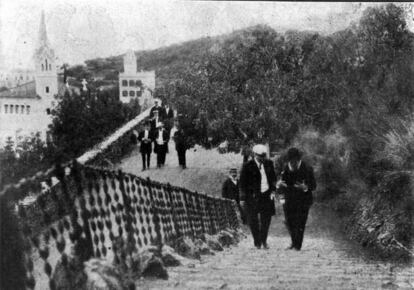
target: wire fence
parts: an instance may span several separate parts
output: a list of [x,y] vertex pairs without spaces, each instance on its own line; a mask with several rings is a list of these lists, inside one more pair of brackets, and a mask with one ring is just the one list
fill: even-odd
[[[234,201],[195,192],[146,179],[122,172],[81,165],[75,161],[65,167],[57,166],[50,174],[49,180],[54,175],[60,181],[46,193],[39,194],[35,202],[27,206],[20,206],[17,212],[25,242],[26,285],[28,289],[56,289],[53,275],[58,263],[67,263],[69,257],[74,255],[84,262],[92,257],[104,258],[117,263],[125,263],[126,258],[145,246],[171,244],[178,238],[183,236],[194,238],[204,233],[215,234],[224,229],[237,229],[239,225],[237,213],[237,206]],[[33,180],[29,180],[27,184],[22,184],[19,188],[11,187],[1,196],[2,200],[11,194],[24,194],[17,191],[36,190],[33,186]]]

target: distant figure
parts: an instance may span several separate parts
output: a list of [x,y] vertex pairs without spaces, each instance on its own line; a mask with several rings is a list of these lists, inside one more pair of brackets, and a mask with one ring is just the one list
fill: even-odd
[[145,170],[150,168],[150,163],[152,148],[152,135],[150,129],[149,122],[145,122],[143,130],[139,133],[138,138],[139,143],[140,141],[140,150],[142,158],[142,171],[146,171]]
[[181,125],[177,124],[177,129],[174,134],[174,140],[175,142],[179,165],[180,166],[184,169],[186,169],[186,152],[188,148],[189,150],[189,144],[186,136],[183,130],[180,126]]
[[223,154],[228,152],[228,147],[229,143],[226,139],[225,141],[219,144],[218,149],[219,153]]
[[154,149],[154,153],[158,154],[157,155],[157,167],[160,168],[165,165],[165,161],[167,152],[168,150],[169,134],[167,130],[165,130],[164,125],[162,122],[160,122],[157,129],[154,134],[153,139],[155,144]]
[[159,116],[159,112],[160,111],[156,110],[153,112],[153,116],[150,120],[151,124],[151,131],[153,131],[153,132],[158,128],[158,124],[161,122],[161,118]]
[[268,249],[267,238],[272,216],[275,215],[275,204],[274,206],[276,177],[272,161],[266,158],[267,149],[264,145],[258,144],[253,147],[254,158],[243,165],[240,178],[240,184],[241,196],[240,194],[241,205],[246,213],[248,222],[254,241],[255,247],[259,249],[263,246],[264,249]]
[[254,143],[252,142],[254,141],[250,141],[243,145],[241,153],[243,157],[243,163],[245,163],[249,161],[249,160],[253,158],[252,147]]
[[281,174],[281,178],[276,185],[279,190],[279,193],[283,194],[285,198],[285,202],[283,206],[285,215],[286,225],[290,234],[292,243],[287,249],[294,249],[298,251],[301,249],[302,245],[305,227],[309,210],[313,202],[312,192],[316,187],[316,182],[314,177],[313,168],[301,160],[301,152],[296,148],[289,148],[287,155],[287,162]]
[[170,120],[174,118],[174,112],[172,108],[167,104],[166,104],[164,109],[165,113],[165,119],[169,119]]
[[245,223],[245,216],[240,205],[239,185],[237,168],[231,168],[229,172],[229,176],[225,181],[223,184],[222,189],[222,197],[225,198],[235,200],[238,206],[241,216],[244,225]]
[[162,115],[162,111],[163,109],[159,103],[159,101],[157,100],[154,101],[154,105],[151,109],[150,112],[150,116],[149,116],[151,119],[154,118],[155,112],[158,112],[158,115],[161,119]]

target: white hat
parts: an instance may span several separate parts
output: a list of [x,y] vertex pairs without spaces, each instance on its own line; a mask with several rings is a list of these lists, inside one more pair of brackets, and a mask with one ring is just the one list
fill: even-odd
[[161,122],[158,122],[156,127],[159,128],[164,126],[165,125]]
[[267,150],[266,146],[261,144],[258,144],[252,147],[254,148],[252,149],[253,153],[258,154],[256,155],[260,155],[267,154]]

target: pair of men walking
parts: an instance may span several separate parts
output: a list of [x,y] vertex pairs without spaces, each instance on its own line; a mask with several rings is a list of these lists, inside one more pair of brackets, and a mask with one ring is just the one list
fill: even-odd
[[169,133],[164,127],[163,123],[160,122],[156,130],[154,131],[150,129],[150,123],[144,123],[144,129],[139,133],[137,138],[140,143],[140,151],[142,158],[142,169],[143,171],[150,167],[150,163],[152,148],[152,144],[154,141],[154,151],[157,155],[157,166],[158,168],[162,167],[165,163],[166,155],[168,151]]
[[275,215],[275,208],[276,190],[280,195],[284,196],[285,202],[283,206],[286,224],[291,237],[291,244],[288,249],[300,250],[302,246],[304,232],[309,209],[312,203],[312,192],[316,187],[313,171],[312,167],[306,164],[301,159],[301,155],[298,149],[294,148],[289,149],[287,155],[287,163],[284,167],[280,175],[280,179],[278,182],[273,162],[266,158],[267,148],[263,145],[258,144],[253,147],[254,158],[243,165],[240,177],[240,203],[247,217],[247,221],[253,237],[255,247],[259,249],[262,247],[268,250],[267,238],[272,216]]

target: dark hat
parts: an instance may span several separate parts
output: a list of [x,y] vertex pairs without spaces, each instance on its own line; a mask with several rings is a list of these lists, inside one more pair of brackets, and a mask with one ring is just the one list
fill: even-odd
[[294,147],[293,147],[289,149],[287,153],[287,159],[289,160],[300,159],[302,155],[300,151],[298,151],[300,150]]
[[237,172],[237,168],[231,168],[230,170],[230,174],[232,172]]

